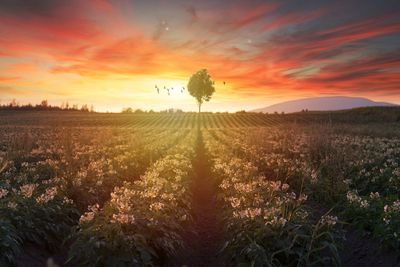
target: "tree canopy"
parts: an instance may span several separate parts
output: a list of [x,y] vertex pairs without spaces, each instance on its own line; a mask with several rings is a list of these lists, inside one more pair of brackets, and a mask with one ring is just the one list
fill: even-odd
[[206,69],[201,69],[191,76],[191,77],[188,84],[188,90],[191,95],[196,99],[198,104],[199,112],[201,111],[201,105],[202,105],[204,101],[208,101],[210,100],[212,95],[215,91],[214,84],[215,84],[211,77]]

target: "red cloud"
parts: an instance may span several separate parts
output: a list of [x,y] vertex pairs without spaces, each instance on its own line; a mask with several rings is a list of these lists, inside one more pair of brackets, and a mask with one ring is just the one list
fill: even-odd
[[[275,93],[312,92],[362,92],[371,93],[375,90],[382,94],[399,92],[399,66],[400,58],[398,52],[376,55],[376,52],[369,52],[368,45],[359,42],[381,36],[400,33],[400,25],[395,16],[370,18],[334,26],[317,27],[313,30],[299,27],[297,31],[287,31],[288,25],[301,25],[305,22],[313,23],[322,16],[329,16],[332,9],[327,7],[306,11],[297,10],[280,16],[273,15],[282,4],[271,4],[251,5],[246,3],[228,5],[224,10],[204,7],[200,8],[189,6],[186,10],[191,16],[193,27],[181,29],[155,40],[147,28],[140,28],[134,18],[127,17],[121,7],[104,0],[93,0],[87,2],[82,6],[73,1],[71,5],[52,9],[49,17],[38,14],[30,16],[20,16],[6,15],[0,17],[0,30],[6,38],[0,39],[1,54],[13,57],[32,57],[40,60],[44,57],[51,63],[48,67],[52,73],[70,73],[99,78],[108,78],[113,75],[151,75],[155,77],[171,77],[184,79],[199,68],[208,68],[217,81],[226,81],[237,94],[251,96],[271,92]],[[9,69],[9,75],[18,75],[30,67],[21,65],[13,70]],[[0,77],[0,82],[10,82],[20,77]],[[247,37],[252,33],[254,37],[253,43],[247,43]],[[178,24],[172,19],[171,24]],[[308,69],[314,70],[307,74]],[[261,30],[254,34],[257,29]]]
[[261,32],[271,31],[274,30],[289,26],[290,25],[299,24],[303,23],[308,22],[317,18],[319,18],[323,15],[327,14],[332,11],[332,7],[329,8],[325,7],[316,10],[298,11],[293,11],[287,14],[275,17],[274,19],[268,22],[261,28]]

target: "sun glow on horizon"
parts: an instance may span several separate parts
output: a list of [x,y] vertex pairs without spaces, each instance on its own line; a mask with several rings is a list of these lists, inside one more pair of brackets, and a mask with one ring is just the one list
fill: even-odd
[[216,82],[216,92],[211,101],[204,106],[205,110],[222,111],[249,110],[288,100],[316,96],[339,95],[365,97],[378,101],[386,101],[400,104],[399,69],[400,56],[397,45],[400,40],[400,17],[393,13],[393,6],[382,2],[378,8],[374,1],[367,1],[362,7],[357,6],[357,17],[353,4],[324,4],[318,1],[312,1],[306,5],[272,1],[260,3],[252,2],[212,1],[194,2],[134,1],[104,0],[45,2],[38,4],[30,1],[19,0],[0,3],[0,32],[7,34],[0,41],[0,100],[3,104],[15,99],[22,104],[37,103],[44,99],[56,105],[66,102],[81,104],[93,104],[98,111],[119,111],[125,107],[159,110],[170,108],[180,108],[187,111],[196,111],[196,103],[187,92],[181,93],[178,89],[156,93],[155,85],[177,88],[185,87],[191,75],[199,69],[206,68]]

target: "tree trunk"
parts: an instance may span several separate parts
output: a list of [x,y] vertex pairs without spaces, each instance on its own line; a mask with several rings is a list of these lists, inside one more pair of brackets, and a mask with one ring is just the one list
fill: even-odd
[[202,112],[201,111],[201,103],[198,103],[198,113]]

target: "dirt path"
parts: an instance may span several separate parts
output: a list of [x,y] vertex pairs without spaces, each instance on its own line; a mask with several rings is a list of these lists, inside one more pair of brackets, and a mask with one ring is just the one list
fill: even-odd
[[68,249],[64,247],[59,249],[55,252],[51,252],[48,248],[30,242],[26,242],[23,249],[23,253],[17,257],[16,262],[16,267],[40,267],[47,266],[47,262],[48,262],[50,258],[52,262],[59,266],[67,267],[71,265],[64,264],[68,257]]
[[360,233],[353,229],[349,229],[346,233],[346,240],[343,245],[343,248],[340,252],[343,267],[373,267],[377,266],[384,267],[400,267],[400,261],[399,256],[393,251],[389,251],[384,249],[380,247],[378,242],[374,241],[371,237],[365,234],[364,236]]
[[[357,231],[353,226],[349,225],[344,228],[345,232],[345,239],[339,249],[339,255],[343,267],[400,267],[400,256],[394,251],[390,251],[379,246],[379,242],[375,240],[367,233],[361,234],[363,232]],[[309,204],[315,214],[317,219],[329,210],[321,204],[310,202]]]
[[223,266],[221,258],[218,254],[218,252],[222,246],[223,239],[221,223],[218,218],[218,207],[216,199],[216,185],[211,175],[211,167],[205,149],[202,137],[201,131],[199,131],[196,146],[196,157],[193,162],[193,167],[194,173],[191,187],[192,193],[192,209],[193,223],[189,228],[185,230],[184,236],[185,246],[182,250],[178,252],[176,257],[170,265],[171,266],[206,267]]

